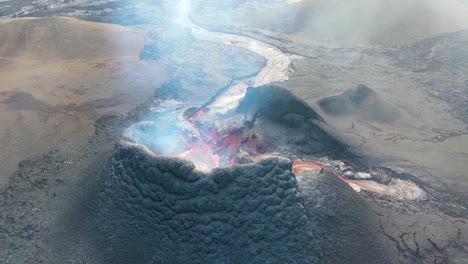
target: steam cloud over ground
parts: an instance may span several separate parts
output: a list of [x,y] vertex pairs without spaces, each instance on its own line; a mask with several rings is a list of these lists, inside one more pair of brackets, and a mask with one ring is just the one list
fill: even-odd
[[0,149],[0,263],[390,263],[465,263],[468,258],[467,138],[468,134],[468,2],[453,0],[376,1],[366,0],[231,0],[125,1],[0,0]]

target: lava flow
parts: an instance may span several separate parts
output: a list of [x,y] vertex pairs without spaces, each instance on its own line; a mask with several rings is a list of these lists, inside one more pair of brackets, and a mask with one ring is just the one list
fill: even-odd
[[[167,109],[163,107],[156,114],[155,121],[145,121],[135,124],[126,131],[125,137],[132,142],[145,145],[156,154],[161,155],[177,156],[192,161],[199,171],[209,171],[216,167],[233,165],[237,163],[249,163],[269,156],[286,157],[291,154],[287,150],[277,147],[270,143],[265,134],[252,127],[256,120],[246,120],[244,116],[233,111],[228,114],[222,114],[210,112],[209,107],[205,105],[199,108],[187,110],[181,117],[180,112],[174,113],[172,106]],[[427,193],[415,183],[408,180],[396,178],[392,179],[388,182],[382,183],[374,180],[372,174],[361,172],[357,172],[342,162],[326,160],[322,164],[316,161],[303,160],[304,157],[290,157],[292,164],[292,171],[297,175],[306,176],[310,173],[321,172],[326,168],[351,187],[357,192],[364,191],[377,198],[382,198],[398,200],[423,200],[427,198]]]
[[[189,124],[188,128],[181,131],[188,147],[190,148],[177,156],[191,160],[201,170],[207,171],[220,166],[232,165],[236,162],[236,158],[246,129],[244,125],[222,127],[214,125],[219,123],[210,121],[208,126],[199,120],[207,112],[207,107],[203,106],[197,109],[190,109],[184,113],[184,121]],[[346,183],[356,191],[365,191],[377,198],[381,198],[385,196],[392,198],[394,192],[384,185],[368,179],[368,178],[353,179],[348,174],[352,173],[354,177],[362,174],[351,172],[350,168],[338,162],[331,171],[340,179]],[[291,157],[292,165],[292,171],[296,174],[306,173],[308,171],[318,171],[322,172],[326,166],[314,161],[305,161],[298,158]],[[249,136],[245,141],[247,148],[247,152],[252,159],[255,160],[265,157],[258,144],[258,136],[254,134]],[[229,120],[223,120],[223,123],[229,124]],[[236,119],[240,116],[234,116]],[[278,156],[284,156],[282,153]]]
[[295,159],[291,159],[293,163],[292,165],[292,169],[294,173],[298,173],[298,172],[309,169],[316,170],[321,170],[325,167],[324,166],[318,163],[312,162],[308,162],[300,161]]
[[197,120],[206,112],[206,107],[200,107],[199,109],[186,111],[183,119],[189,124],[188,129],[182,130],[182,135],[189,149],[179,154],[178,156],[193,161],[199,170],[209,170],[216,167],[222,166],[233,165],[236,160],[236,156],[238,152],[245,129],[244,126],[240,126],[228,127],[224,129],[220,128],[213,124],[206,128]]

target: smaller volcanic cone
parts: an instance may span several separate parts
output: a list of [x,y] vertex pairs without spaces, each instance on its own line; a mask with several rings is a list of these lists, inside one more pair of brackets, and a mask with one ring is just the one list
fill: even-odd
[[144,259],[158,258],[159,263],[217,263],[221,261],[229,263],[286,263],[292,261],[296,263],[317,263],[319,254],[316,248],[311,226],[298,193],[297,181],[291,170],[293,165],[289,159],[281,158],[268,158],[255,163],[215,169],[206,174],[196,169],[192,163],[182,159],[157,156],[146,147],[124,141],[117,146],[108,168],[99,204],[96,209],[105,246],[116,250],[111,250],[112,254],[123,255],[138,252],[135,263],[144,263]]

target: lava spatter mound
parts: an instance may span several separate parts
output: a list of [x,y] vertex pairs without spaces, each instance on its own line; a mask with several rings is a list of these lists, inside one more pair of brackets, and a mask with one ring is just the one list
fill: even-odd
[[349,89],[338,95],[324,98],[318,101],[319,105],[324,112],[331,115],[340,116],[345,116],[356,115],[357,117],[381,123],[390,123],[399,119],[401,115],[397,108],[379,96],[379,94],[365,85],[360,84],[354,88]]
[[297,122],[287,122],[293,119],[297,119],[299,122],[311,119],[323,121],[323,118],[319,115],[305,102],[291,93],[291,92],[279,86],[271,85],[266,85],[258,87],[249,87],[246,92],[245,96],[238,107],[237,111],[243,113],[250,113],[252,112],[261,113],[277,121],[286,121],[286,123],[299,123]]
[[292,164],[290,160],[282,158],[271,158],[262,160],[257,163],[214,169],[207,174],[196,169],[192,162],[176,158],[170,158],[157,156],[144,146],[122,141],[117,147],[107,170],[104,186],[97,208],[100,233],[105,235],[101,238],[106,252],[113,252],[106,258],[113,263],[153,263],[266,263],[316,263],[318,254],[314,244],[312,229],[298,193],[296,178],[292,172]]

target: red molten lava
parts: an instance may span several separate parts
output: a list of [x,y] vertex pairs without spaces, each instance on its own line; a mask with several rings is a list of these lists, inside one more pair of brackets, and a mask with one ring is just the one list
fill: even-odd
[[196,119],[202,115],[204,112],[205,114],[205,107],[201,107],[197,109],[190,109],[185,113],[185,117],[187,120],[192,119]]
[[[191,160],[199,170],[207,171],[220,166],[233,165],[236,161],[236,157],[246,130],[244,126],[237,124],[231,120],[225,120],[224,124],[233,124],[224,128],[220,128],[215,125],[207,125],[198,120],[206,111],[205,106],[198,109],[192,109],[186,112],[185,116],[185,120],[189,125],[189,129],[182,130],[182,137],[184,138],[189,149],[188,149],[177,156]],[[384,196],[392,200],[392,196],[385,195],[385,186],[371,180],[359,179],[350,179],[343,176],[338,171],[332,170],[336,176],[357,191],[364,191],[372,195],[376,198],[382,199]],[[254,161],[265,157],[268,147],[263,144],[263,140],[256,134],[251,134],[245,140],[247,152]],[[322,172],[325,166],[317,162],[311,161],[306,161],[296,158],[290,158],[292,162],[292,170],[296,175],[311,170]]]
[[293,164],[292,165],[292,171],[295,173],[297,173],[301,171],[309,169],[317,170],[321,170],[325,167],[324,166],[318,163],[312,162],[308,162],[300,161],[295,159],[291,159]]
[[270,146],[264,144],[265,140],[260,137],[256,134],[252,134],[251,136],[250,134],[247,140],[248,152],[250,156],[265,154],[270,148]]
[[184,158],[188,159],[194,162],[194,163],[198,169],[206,171],[219,166],[219,157],[212,153],[211,149],[208,145],[201,141],[197,141],[199,142],[194,142],[190,145],[190,149],[179,154],[178,156]]
[[191,131],[182,131],[182,134],[186,142],[189,149],[179,154],[178,156],[184,158],[191,160],[195,164],[198,169],[207,171],[220,165],[220,160],[218,155],[214,154],[212,148],[208,143],[204,141],[200,131],[196,125],[192,122],[190,122],[191,127]]
[[235,163],[235,157],[238,151],[244,131],[243,127],[242,129],[230,129],[229,128],[225,130],[219,131],[214,126],[209,129],[207,135],[210,139],[210,144],[215,154],[222,159],[222,163],[232,165]]
[[220,129],[213,125],[207,129],[203,129],[203,126],[196,120],[207,111],[204,107],[194,110],[188,110],[185,114],[185,121],[190,124],[190,131],[182,131],[182,135],[184,138],[189,149],[177,155],[180,157],[186,158],[194,162],[197,167],[202,170],[209,170],[216,167],[234,164],[236,155],[240,146],[242,137],[245,130],[243,127]]

